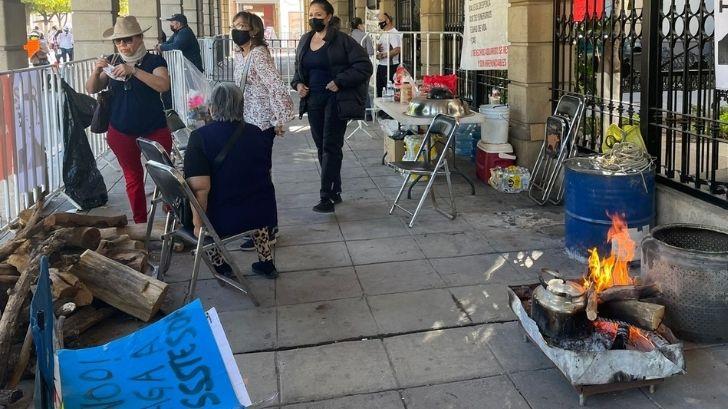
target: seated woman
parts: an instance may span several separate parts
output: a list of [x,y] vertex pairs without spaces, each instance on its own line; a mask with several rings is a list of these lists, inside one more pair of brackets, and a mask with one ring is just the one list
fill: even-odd
[[[184,163],[185,178],[218,234],[223,238],[251,230],[259,261],[252,265],[253,272],[274,279],[278,274],[273,262],[267,226],[277,226],[275,193],[270,170],[274,133],[267,133],[243,121],[243,93],[234,83],[221,83],[213,89],[209,102],[209,109],[213,122],[192,132],[185,154]],[[207,253],[219,274],[232,277],[232,269],[216,252]],[[198,215],[193,211],[194,234],[198,236],[202,223]]]

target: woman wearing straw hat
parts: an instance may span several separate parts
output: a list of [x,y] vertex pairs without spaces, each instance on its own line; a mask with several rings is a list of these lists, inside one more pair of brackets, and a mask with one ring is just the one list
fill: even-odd
[[97,93],[108,86],[111,91],[110,104],[110,118],[107,136],[107,142],[119,161],[126,181],[126,189],[135,223],[145,223],[147,219],[147,209],[142,165],[136,139],[141,137],[158,142],[167,150],[171,150],[172,141],[170,131],[167,126],[160,94],[170,90],[170,82],[166,61],[160,56],[147,52],[143,40],[143,33],[150,28],[143,30],[134,16],[118,17],[114,27],[104,31],[103,38],[113,40],[119,54],[101,58],[96,63],[93,71],[86,84],[88,93]]

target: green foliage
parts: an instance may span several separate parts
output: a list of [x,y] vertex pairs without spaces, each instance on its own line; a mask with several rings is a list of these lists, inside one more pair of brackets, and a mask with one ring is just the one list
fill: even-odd
[[20,0],[29,7],[30,11],[39,14],[44,17],[50,17],[54,15],[58,15],[71,12],[71,0]]
[[119,3],[119,15],[122,16],[128,16],[129,14],[129,0],[120,0]]

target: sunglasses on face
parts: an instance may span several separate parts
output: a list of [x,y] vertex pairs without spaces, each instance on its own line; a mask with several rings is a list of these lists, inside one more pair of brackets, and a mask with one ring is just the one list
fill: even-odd
[[124,44],[131,44],[133,41],[133,37],[128,37],[124,38],[114,39],[114,43],[118,45],[123,43]]

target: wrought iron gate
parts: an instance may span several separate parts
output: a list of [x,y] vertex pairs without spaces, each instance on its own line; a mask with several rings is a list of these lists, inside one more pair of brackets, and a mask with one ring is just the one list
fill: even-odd
[[649,151],[656,159],[658,177],[662,182],[728,209],[728,92],[715,90],[714,53],[714,0],[554,0],[553,64],[552,97],[554,104],[562,94],[571,93],[585,96],[588,107],[578,143],[584,149],[600,152],[603,137],[609,124],[638,125]]
[[[465,84],[466,78],[463,70],[457,70],[459,91],[460,97],[469,102],[472,107],[477,108],[480,104],[488,104],[488,97],[495,88],[502,94],[501,103],[508,103],[508,70],[474,71],[469,73],[468,79],[469,83],[466,88]],[[445,0],[444,11],[444,30],[448,32],[458,32],[463,33],[464,29],[465,7],[465,0]],[[460,62],[462,46],[462,38],[457,38],[454,51],[452,42],[445,42],[444,48],[446,67],[453,66],[453,58],[455,58],[456,66],[460,67]],[[452,74],[448,68],[447,73]]]
[[[420,0],[398,0],[396,6],[396,14],[394,23],[396,28],[400,31],[420,31],[420,27],[419,8]],[[405,36],[403,39],[401,61],[411,71],[418,62],[413,60],[415,60],[414,52],[415,48],[412,46],[413,36]],[[417,55],[421,55],[420,51],[421,49],[419,42],[416,45],[417,51]]]

